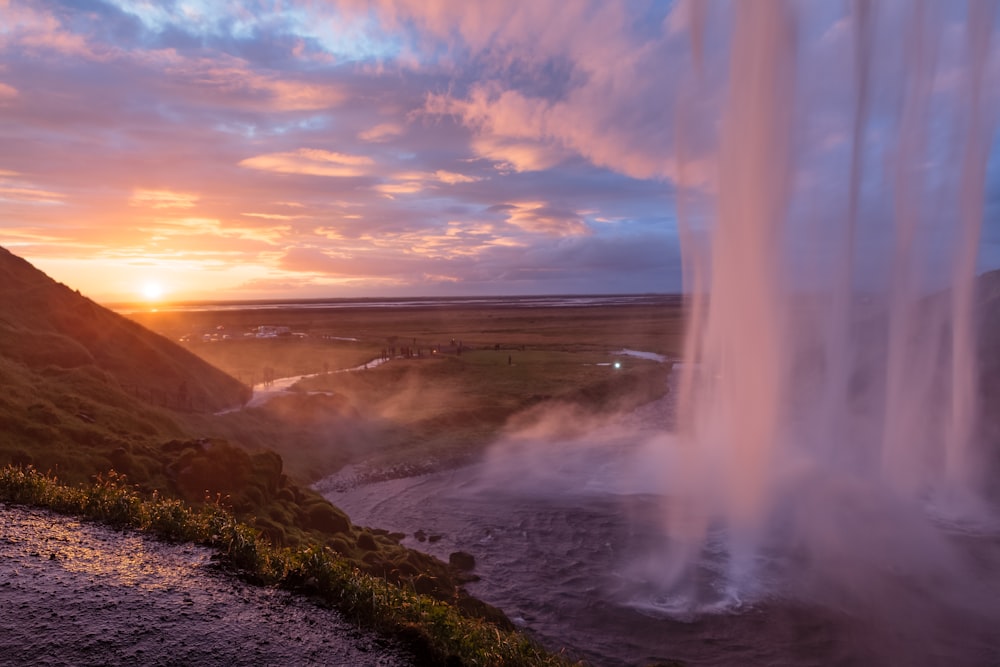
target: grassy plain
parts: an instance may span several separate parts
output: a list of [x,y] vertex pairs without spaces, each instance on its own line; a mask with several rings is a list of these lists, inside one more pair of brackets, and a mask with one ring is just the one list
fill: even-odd
[[[511,420],[556,403],[581,403],[591,410],[619,410],[653,399],[664,392],[671,364],[620,354],[625,348],[674,357],[681,353],[681,310],[678,303],[665,297],[662,302],[580,307],[521,307],[457,305],[442,307],[264,309],[133,313],[129,316],[149,328],[178,341],[211,364],[247,382],[273,377],[312,375],[295,386],[299,393],[279,397],[261,406],[222,416],[191,415],[188,420],[202,433],[280,452],[289,473],[304,482],[314,481],[352,463],[377,474],[407,474],[473,459]],[[261,339],[251,335],[261,325],[288,327],[289,335]],[[393,357],[388,363],[346,373],[386,354]]]

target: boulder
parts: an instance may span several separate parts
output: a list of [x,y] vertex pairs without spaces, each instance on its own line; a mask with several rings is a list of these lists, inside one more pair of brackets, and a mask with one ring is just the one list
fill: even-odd
[[473,555],[463,551],[459,551],[449,554],[449,565],[454,568],[461,571],[472,571],[475,567],[475,560]]

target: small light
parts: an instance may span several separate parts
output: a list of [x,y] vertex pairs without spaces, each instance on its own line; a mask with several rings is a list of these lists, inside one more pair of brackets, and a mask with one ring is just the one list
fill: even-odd
[[621,362],[617,361],[613,363],[615,369],[620,369],[621,367]]

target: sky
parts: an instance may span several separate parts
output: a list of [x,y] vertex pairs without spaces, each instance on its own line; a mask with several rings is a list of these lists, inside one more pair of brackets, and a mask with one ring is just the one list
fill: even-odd
[[[678,172],[677,107],[691,76],[690,3],[649,0],[340,0],[220,1],[211,0],[0,0],[0,243],[55,278],[99,301],[389,296],[676,292],[682,288],[677,181],[712,199],[710,148],[690,140],[684,174]],[[845,2],[826,2],[813,29],[818,50],[842,39]],[[714,61],[725,62],[724,36],[705,33]],[[995,244],[1000,259],[1000,234],[987,230],[983,244]],[[706,105],[702,125],[718,118]],[[716,15],[730,12],[725,2],[713,5]]]
[[111,301],[162,293],[163,298],[263,298],[410,295],[663,292],[679,288],[676,233],[665,170],[664,64],[672,47],[665,38],[670,6],[643,2],[301,2],[0,2],[0,244],[93,299]]

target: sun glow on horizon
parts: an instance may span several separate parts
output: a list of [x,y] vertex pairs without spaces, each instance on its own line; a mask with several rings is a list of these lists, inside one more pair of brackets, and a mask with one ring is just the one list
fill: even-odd
[[142,296],[145,301],[153,302],[160,301],[163,297],[165,293],[164,287],[161,283],[154,281],[147,281],[141,285],[141,292]]

